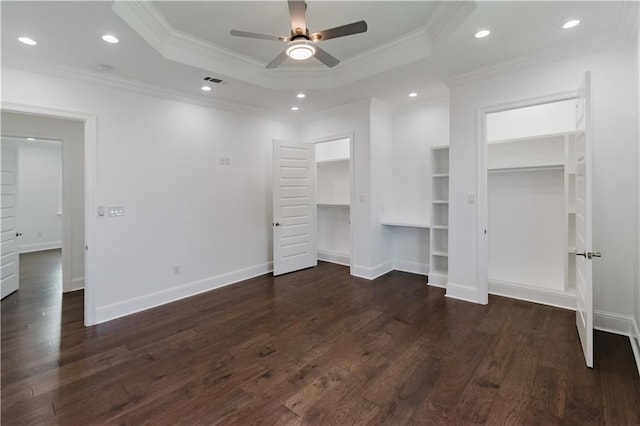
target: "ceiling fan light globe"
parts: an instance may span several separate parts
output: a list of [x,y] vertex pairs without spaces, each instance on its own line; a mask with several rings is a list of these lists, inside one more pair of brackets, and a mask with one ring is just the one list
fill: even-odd
[[286,54],[291,58],[295,60],[305,60],[315,55],[316,49],[312,42],[305,40],[295,40],[290,42],[286,50]]

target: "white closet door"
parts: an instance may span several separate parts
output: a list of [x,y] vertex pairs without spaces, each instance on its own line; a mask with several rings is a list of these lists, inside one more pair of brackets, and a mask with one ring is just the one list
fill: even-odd
[[314,144],[300,144],[274,141],[273,196],[273,275],[279,275],[317,265],[316,242],[316,224],[315,179]]
[[[594,256],[592,249],[592,184],[591,180],[592,152],[592,104],[590,72],[587,72],[580,87],[576,107],[576,127],[578,131],[576,138],[576,193],[576,293],[577,298],[576,323],[587,367],[593,368],[593,323],[592,260]],[[599,252],[594,255],[599,257]]]
[[16,197],[17,175],[17,149],[3,141],[1,152],[1,264],[0,268],[1,272],[1,279],[0,288],[1,289],[1,299],[19,289],[19,259],[17,250],[18,246],[17,239],[19,235],[16,229]]

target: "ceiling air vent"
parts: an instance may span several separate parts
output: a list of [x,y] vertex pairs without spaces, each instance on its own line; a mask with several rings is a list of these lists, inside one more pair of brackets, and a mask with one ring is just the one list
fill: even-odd
[[204,78],[205,81],[209,81],[217,84],[222,82],[222,80],[220,79],[215,78],[207,76],[207,77]]

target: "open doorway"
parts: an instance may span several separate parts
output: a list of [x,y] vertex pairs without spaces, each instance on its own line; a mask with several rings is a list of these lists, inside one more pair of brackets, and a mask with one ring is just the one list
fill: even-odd
[[487,204],[488,208],[488,287],[489,293],[571,309],[575,309],[575,180],[576,98],[557,101],[494,112],[486,115]]
[[351,136],[341,136],[316,141],[314,147],[315,153],[316,175],[317,237],[317,256],[318,260],[330,262],[352,267],[352,235],[351,224],[353,181],[353,161],[352,140]]
[[[17,292],[23,278],[33,284],[31,276],[20,277],[19,258],[28,261],[27,269],[31,271],[47,271],[46,275],[51,282],[51,286],[57,289],[58,297],[65,293],[83,289],[85,285],[85,204],[84,142],[85,125],[83,121],[2,111],[3,134],[12,136],[2,138],[3,152],[12,147],[16,150],[15,209],[5,209],[3,205],[3,226],[8,226],[4,219],[12,210],[14,214],[12,235],[15,235],[16,266],[15,271]],[[9,257],[3,242],[3,265]],[[5,191],[7,175],[3,174],[3,192]],[[10,234],[3,229],[3,240]]]

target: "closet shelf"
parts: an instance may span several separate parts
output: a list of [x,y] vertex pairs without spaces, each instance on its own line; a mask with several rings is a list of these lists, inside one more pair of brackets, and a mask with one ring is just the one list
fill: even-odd
[[432,225],[431,228],[433,229],[448,230],[448,225]]
[[439,251],[432,251],[432,255],[437,256],[444,257],[448,257],[448,253],[447,252]]
[[564,163],[548,163],[550,164],[545,164],[526,166],[495,167],[488,168],[488,173],[509,172],[537,171],[562,170],[564,167]]
[[435,173],[431,175],[434,178],[438,178],[449,177],[449,173]]
[[383,219],[382,221],[381,219],[381,224],[387,226],[405,227],[416,228],[423,228],[427,229],[431,227],[430,226],[429,224],[425,222],[415,222],[405,221],[389,220]]
[[577,212],[575,207],[570,208],[568,210],[568,214],[576,214],[576,212]]
[[449,204],[449,200],[432,200],[432,203],[435,204]]
[[350,205],[349,203],[334,203],[322,202],[318,202],[315,204],[319,207],[343,207],[347,208],[351,206]]
[[340,163],[349,162],[350,158],[337,158],[339,159],[324,160],[320,160],[316,161],[316,165],[325,165],[336,164]]

